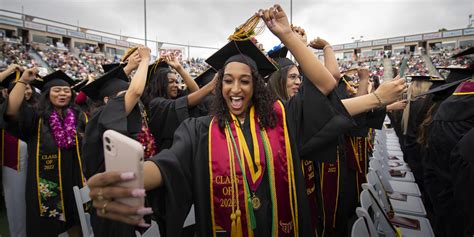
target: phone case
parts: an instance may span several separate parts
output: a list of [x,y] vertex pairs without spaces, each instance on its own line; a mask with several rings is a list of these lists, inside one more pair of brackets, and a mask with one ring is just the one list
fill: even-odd
[[[134,172],[136,178],[129,181],[120,183],[120,186],[130,188],[144,188],[143,167],[143,158],[144,154],[143,147],[140,143],[124,135],[112,130],[107,130],[103,135],[103,146],[106,171],[130,172]],[[121,198],[116,200],[130,206],[144,206],[144,197],[134,197],[132,198]]]

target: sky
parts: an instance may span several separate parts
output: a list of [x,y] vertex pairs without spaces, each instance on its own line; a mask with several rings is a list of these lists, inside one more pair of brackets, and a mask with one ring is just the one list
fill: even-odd
[[[436,31],[441,28],[452,29],[465,28],[469,23],[469,14],[474,14],[474,0],[292,0],[293,10],[292,18],[293,24],[303,27],[306,31],[309,39],[320,37],[332,44],[350,43],[363,36],[362,40],[369,40]],[[184,44],[197,45],[218,48],[226,44],[227,38],[237,26],[243,23],[260,8],[267,8],[276,3],[280,4],[290,18],[290,0],[146,0],[147,8],[147,39]],[[92,29],[135,37],[144,38],[144,0],[0,0],[0,9],[22,12],[31,15],[58,21]],[[269,50],[280,42],[268,29],[256,38]],[[216,50],[191,48],[190,53],[191,57],[208,57]],[[162,47],[177,47],[166,44]],[[157,47],[151,47],[153,52]]]

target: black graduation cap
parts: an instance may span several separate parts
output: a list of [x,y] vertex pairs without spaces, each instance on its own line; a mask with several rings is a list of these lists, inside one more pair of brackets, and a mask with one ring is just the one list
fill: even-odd
[[[453,92],[456,87],[459,84],[464,80],[458,80],[456,81],[455,81],[441,85],[434,85],[429,88],[431,89],[417,96],[418,97],[419,97],[435,93],[436,94],[440,94],[445,92],[450,89],[452,89]],[[452,92],[447,92],[448,95],[452,94]]]
[[406,75],[407,78],[411,78],[412,81],[418,80],[421,81],[431,81],[429,82],[438,81],[444,81],[444,79],[440,77],[436,76],[424,75]]
[[83,87],[87,84],[88,80],[87,79],[83,79],[85,80],[79,81],[72,86],[71,89],[72,89],[77,92],[80,92],[82,88]]
[[471,67],[472,65],[471,66],[466,68],[454,67],[437,67],[437,69],[442,70],[446,70],[450,71],[450,72],[446,78],[446,82],[448,82],[448,83],[464,79],[470,77],[471,77],[474,72],[474,67]]
[[158,59],[153,63],[148,66],[147,81],[150,80],[151,77],[160,69],[169,69],[170,67],[167,62],[161,59]]
[[208,69],[199,75],[194,79],[196,83],[197,83],[200,88],[204,86],[210,82],[214,77],[217,72],[212,68],[208,68]]
[[59,70],[47,75],[40,79],[38,79],[38,78],[31,83],[31,85],[41,90],[42,91],[46,91],[50,89],[51,87],[56,86],[71,86],[75,84],[76,82],[65,73],[63,71]]
[[253,42],[249,40],[244,41],[231,41],[224,46],[206,60],[207,63],[216,70],[219,70],[223,68],[226,61],[232,56],[242,54],[247,56],[253,59],[257,65],[258,70],[261,76],[266,77],[278,69],[276,67],[263,53]]
[[101,100],[107,96],[111,96],[115,93],[117,93],[128,88],[128,78],[121,67],[117,67],[102,75],[101,77],[86,85],[81,89],[85,94],[93,100]]
[[[21,72],[17,71],[15,71],[6,77],[0,84],[0,88],[10,88],[10,86],[14,84],[14,82],[20,79],[22,74]],[[17,76],[17,72],[18,74],[18,79]]]
[[286,58],[288,53],[288,48],[286,46],[280,45],[273,48],[273,49],[268,52],[268,56],[273,59],[280,58]]
[[458,53],[452,56],[452,58],[456,58],[458,57],[470,55],[474,54],[474,47],[471,47]]
[[102,69],[103,67],[104,72],[107,72],[119,66],[123,67],[122,68],[126,66],[128,64],[126,63],[113,63],[109,64],[102,64]]

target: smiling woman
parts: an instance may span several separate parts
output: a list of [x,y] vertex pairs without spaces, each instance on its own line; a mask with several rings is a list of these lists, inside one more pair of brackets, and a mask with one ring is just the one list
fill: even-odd
[[[306,47],[291,30],[287,17],[279,5],[263,11],[257,16],[264,19],[270,29],[289,49],[302,64],[303,71],[312,76],[304,82],[304,86],[293,99],[284,104],[274,99],[265,87],[264,77],[277,69],[251,41],[231,41],[206,61],[215,69],[219,70],[216,79],[216,96],[214,100],[212,115],[184,121],[176,131],[172,146],[162,151],[144,164],[145,189],[150,190],[156,189],[154,208],[155,218],[168,236],[178,236],[190,207],[194,203],[196,214],[196,236],[219,236],[223,233],[232,236],[314,236],[315,232],[311,227],[309,211],[300,163],[299,146],[295,138],[311,138],[315,129],[307,129],[305,121],[315,121],[317,113],[303,113],[326,98],[316,85],[320,86],[323,90],[330,90],[334,80],[331,75]],[[133,220],[128,216],[137,213],[141,215],[140,209],[127,207],[113,200],[118,195],[131,195],[134,191],[117,187],[121,181],[134,178],[128,174],[106,172],[95,175],[89,179],[90,194],[95,207],[101,208],[105,202],[97,196],[112,197],[107,202],[107,209],[100,216],[132,224],[146,225],[143,220]]]
[[[80,236],[80,230],[77,212],[72,189],[73,186],[83,187],[84,183],[84,178],[82,173],[80,145],[86,118],[73,104],[74,94],[70,87],[75,83],[64,72],[58,71],[44,77],[42,81],[34,80],[37,70],[33,68],[25,71],[20,79],[15,85],[10,94],[6,103],[5,126],[8,132],[26,142],[28,146],[28,165],[26,187],[31,193],[25,196],[27,209],[27,236],[56,236],[68,230],[69,236]],[[36,87],[42,90],[41,100],[39,106],[39,110],[35,110],[32,106],[24,102],[25,93],[27,86],[30,82]]]

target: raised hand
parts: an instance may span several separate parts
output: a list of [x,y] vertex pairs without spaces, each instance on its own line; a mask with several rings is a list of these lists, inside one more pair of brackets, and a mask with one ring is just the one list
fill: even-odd
[[182,66],[179,61],[179,57],[178,59],[177,55],[173,54],[170,54],[166,56],[165,55],[164,59],[168,64],[170,66],[174,69],[176,70]]
[[34,80],[39,71],[36,67],[32,67],[34,68],[27,69],[24,71],[20,79],[19,80],[23,82],[28,83]]
[[10,71],[8,72],[13,73],[15,71],[19,71],[23,72],[23,68],[20,65],[16,64],[10,64],[7,69],[7,71]]
[[407,85],[405,79],[401,78],[398,76],[392,80],[382,83],[374,93],[381,99],[383,104],[386,105],[390,104],[396,101],[401,95],[401,94],[406,92],[407,90]]
[[273,34],[280,38],[283,35],[292,33],[292,30],[287,17],[280,5],[277,4],[272,7],[268,9],[263,10],[263,9],[258,10],[258,14],[262,19]]
[[148,47],[141,45],[139,46],[138,47],[137,52],[139,56],[142,59],[140,60],[148,59],[148,60],[150,59],[151,51]]
[[370,75],[370,71],[366,68],[358,68],[357,71],[358,75],[361,80],[368,80]]
[[305,30],[302,28],[297,26],[293,26],[292,24],[291,28],[292,27],[293,32],[295,32],[302,42],[306,45],[307,43],[307,36]]
[[407,100],[400,100],[388,105],[387,106],[386,110],[389,111],[397,110],[401,110],[405,109],[405,108],[407,105]]
[[323,39],[318,37],[317,38],[312,40],[311,42],[310,40],[309,46],[315,49],[319,49],[320,50],[324,49],[325,46],[329,45],[329,43]]
[[137,69],[141,61],[141,58],[138,51],[136,51],[129,57],[127,66],[129,66],[131,70],[133,70]]

